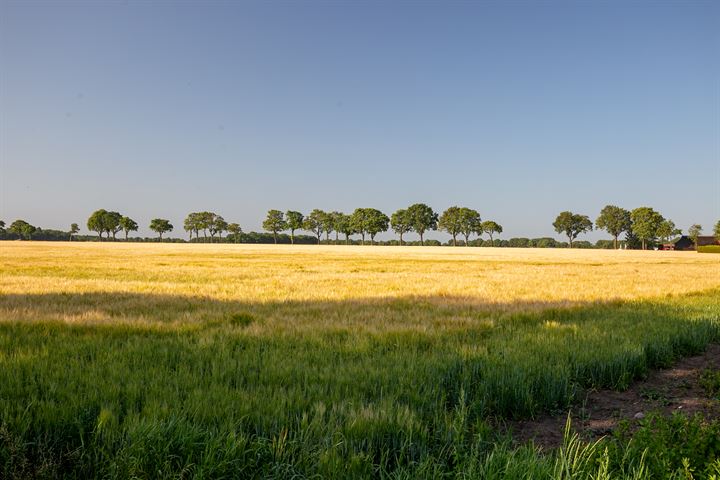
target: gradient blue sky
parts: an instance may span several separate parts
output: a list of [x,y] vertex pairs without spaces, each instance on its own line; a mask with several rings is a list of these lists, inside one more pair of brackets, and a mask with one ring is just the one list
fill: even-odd
[[45,228],[66,228],[72,222],[84,223],[94,208],[119,210],[146,226],[154,216],[171,219],[180,237],[183,216],[189,211],[213,210],[248,230],[258,229],[267,209],[336,209],[348,212],[359,206],[376,207],[388,213],[420,200],[440,211],[453,204],[469,206],[506,226],[504,236],[555,236],[551,224],[558,212],[567,209],[595,217],[604,205],[653,206],[683,229],[698,221],[708,233],[720,216],[720,2],[218,2],[16,2],[0,1],[0,217],[7,222],[20,217]]

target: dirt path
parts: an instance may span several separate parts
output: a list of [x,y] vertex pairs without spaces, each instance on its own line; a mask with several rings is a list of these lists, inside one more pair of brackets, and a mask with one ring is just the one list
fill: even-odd
[[[658,411],[668,415],[678,411],[693,414],[699,412],[707,418],[720,418],[720,402],[708,397],[699,380],[701,373],[708,369],[720,370],[720,345],[710,345],[704,354],[682,359],[669,369],[650,372],[647,379],[635,383],[626,391],[599,390],[589,392],[583,405],[574,406],[571,411],[574,429],[587,439],[594,439],[611,432],[617,426],[619,421],[625,419],[636,422],[650,411]],[[567,416],[563,415],[546,416],[530,421],[512,422],[509,427],[516,442],[523,443],[533,439],[536,445],[546,448],[554,448],[560,445]]]

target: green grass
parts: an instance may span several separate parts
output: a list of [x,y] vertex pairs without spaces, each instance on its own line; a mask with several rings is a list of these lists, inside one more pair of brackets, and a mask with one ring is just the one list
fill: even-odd
[[[562,411],[590,387],[623,388],[650,369],[669,365],[680,356],[695,354],[720,337],[720,292],[714,291],[663,300],[619,302],[522,313],[490,311],[451,302],[394,299],[369,302],[291,302],[246,304],[168,295],[96,293],[0,296],[0,310],[7,315],[26,304],[52,318],[63,312],[81,313],[102,310],[144,316],[141,323],[70,325],[59,321],[0,322],[0,477],[131,478],[281,478],[318,476],[338,478],[384,476],[412,478],[464,474],[484,479],[487,468],[499,478],[540,478],[548,472],[554,476],[556,456],[543,457],[532,448],[515,450],[500,442],[488,419],[529,417],[544,411]],[[390,323],[409,327],[373,333],[329,321],[310,329],[250,332],[266,315],[297,311],[351,311],[359,319],[381,311]],[[438,322],[459,321],[459,328],[418,328],[405,316],[414,315],[417,302]],[[189,310],[201,321],[178,325],[171,320]]]
[[720,245],[708,245],[706,246],[701,246],[697,248],[697,251],[701,253],[720,253]]

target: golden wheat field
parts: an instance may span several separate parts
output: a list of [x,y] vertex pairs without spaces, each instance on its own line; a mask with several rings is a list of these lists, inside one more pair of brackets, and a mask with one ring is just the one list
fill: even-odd
[[256,302],[365,300],[428,296],[439,301],[461,299],[465,302],[513,308],[525,304],[565,303],[648,298],[699,291],[720,286],[720,257],[686,252],[438,247],[396,247],[245,245],[3,242],[0,248],[0,294],[123,292],[199,296],[217,299]]

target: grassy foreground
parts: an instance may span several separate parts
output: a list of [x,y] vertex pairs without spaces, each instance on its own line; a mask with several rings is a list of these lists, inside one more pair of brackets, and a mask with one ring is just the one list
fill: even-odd
[[[720,340],[720,259],[691,252],[570,251],[477,248],[321,247],[202,245],[53,244],[5,242],[0,245],[0,477],[227,477],[358,476],[435,477],[443,475],[508,478],[553,476],[557,465],[532,449],[514,450],[499,441],[488,419],[527,417],[548,410],[562,411],[588,387],[622,387],[649,369],[667,365],[679,356],[700,352],[708,342]],[[644,474],[635,460],[633,473]]]

